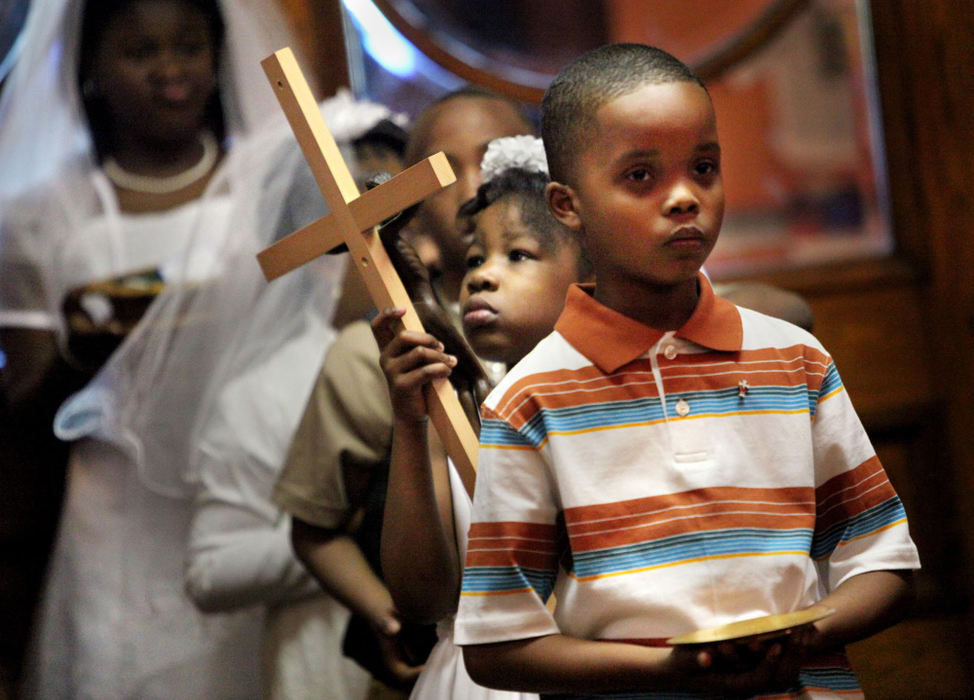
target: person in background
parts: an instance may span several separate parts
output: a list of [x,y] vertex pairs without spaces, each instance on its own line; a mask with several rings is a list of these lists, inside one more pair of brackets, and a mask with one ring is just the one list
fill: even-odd
[[[219,3],[214,0],[59,0],[31,4],[23,55],[3,90],[0,114],[0,345],[9,360],[3,376],[11,411],[50,426],[70,445],[66,501],[25,668],[27,697],[255,697],[259,617],[251,612],[208,618],[195,609],[182,587],[183,556],[196,480],[188,468],[193,426],[210,376],[256,289],[258,280],[234,256],[250,259],[280,211],[272,195],[285,192],[284,174],[268,173],[265,156],[274,149],[257,128],[280,111],[260,71],[259,60],[290,40],[286,26],[271,3]],[[220,286],[234,288],[244,309],[208,307],[203,301]],[[333,279],[323,276],[313,284],[300,276],[283,287],[307,283],[305,298],[331,299]],[[186,315],[191,300],[207,313]]]
[[[294,556],[289,539],[290,523],[271,501],[271,492],[306,399],[332,335],[323,345],[318,334],[307,334],[249,360],[244,370],[233,357],[227,359],[228,381],[214,380],[215,385],[223,384],[201,426],[193,458],[199,462],[200,487],[188,543],[185,582],[188,595],[201,610],[211,614],[257,607],[266,608],[262,647],[262,697],[343,700],[366,697],[370,676],[342,653],[342,643],[349,611],[321,588]],[[398,172],[406,139],[404,115],[395,115],[379,104],[353,100],[345,90],[322,103],[322,112],[361,189],[366,178],[376,172]],[[295,184],[288,199],[306,197],[305,207],[323,200],[308,170]]]
[[[771,693],[780,698],[856,694],[857,686],[842,647],[893,624],[904,614],[911,595],[911,571],[920,565],[902,504],[869,442],[828,353],[812,335],[793,325],[717,298],[700,269],[716,242],[723,218],[724,194],[716,116],[707,89],[685,65],[664,51],[639,44],[616,44],[589,51],[562,70],[548,88],[542,107],[542,129],[552,178],[547,199],[554,218],[581,236],[594,266],[596,284],[572,287],[554,331],[512,368],[483,404],[478,475],[455,635],[472,679],[487,686],[570,697],[683,695],[690,697]],[[833,612],[776,637],[715,644],[672,646],[667,639],[744,618],[803,610],[816,604]],[[553,613],[544,603],[553,592],[558,602]]]
[[[408,625],[404,636],[402,619],[379,575],[378,548],[385,478],[391,441],[392,419],[386,383],[378,364],[379,353],[368,322],[360,318],[343,328],[327,355],[296,432],[273,494],[274,503],[290,515],[291,537],[295,552],[326,590],[360,616],[374,631],[377,645],[364,652],[365,662],[386,686],[409,690],[419,671],[418,665],[427,634]],[[457,176],[457,183],[421,203],[406,233],[414,246],[426,251],[423,261],[434,270],[433,283],[444,303],[456,307],[465,265],[464,249],[456,223],[457,208],[474,194],[480,183],[480,163],[489,142],[496,137],[531,133],[533,127],[516,102],[479,89],[466,88],[439,99],[415,119],[404,159],[406,166],[443,150]],[[354,639],[362,640],[368,636],[359,632]],[[406,644],[416,636],[421,642]]]

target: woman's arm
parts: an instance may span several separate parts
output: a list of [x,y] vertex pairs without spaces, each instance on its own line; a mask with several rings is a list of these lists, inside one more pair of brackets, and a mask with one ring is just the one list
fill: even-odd
[[292,552],[287,518],[275,520],[244,504],[236,497],[222,498],[220,489],[208,489],[204,482],[191,528],[184,580],[187,593],[199,609],[205,612],[223,612],[248,606],[273,604],[313,595],[320,589]]

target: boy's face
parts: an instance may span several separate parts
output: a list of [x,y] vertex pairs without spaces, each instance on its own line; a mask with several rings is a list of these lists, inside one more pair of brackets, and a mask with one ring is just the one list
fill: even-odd
[[496,138],[530,133],[530,127],[514,107],[503,100],[478,96],[453,98],[433,108],[424,125],[426,133],[418,136],[424,143],[423,156],[442,151],[446,155],[457,178],[456,183],[425,200],[417,212],[415,221],[418,228],[432,237],[440,248],[442,270],[446,274],[454,274],[458,282],[463,273],[466,244],[461,238],[456,221],[458,207],[476,194],[477,187],[481,184],[480,164],[489,142]]
[[577,245],[555,239],[546,242],[523,223],[520,204],[513,197],[504,197],[476,215],[472,243],[467,253],[467,273],[463,281],[461,304],[464,333],[476,353],[486,359],[514,364],[551,332],[562,310],[569,285],[578,280],[579,252]]
[[555,216],[567,226],[582,232],[594,267],[600,292],[608,286],[633,289],[684,284],[694,278],[716,242],[725,207],[715,114],[708,93],[695,82],[678,82],[662,84],[647,84],[602,106],[596,113],[596,123],[572,165],[575,181],[570,185],[555,183],[549,187],[549,203]]

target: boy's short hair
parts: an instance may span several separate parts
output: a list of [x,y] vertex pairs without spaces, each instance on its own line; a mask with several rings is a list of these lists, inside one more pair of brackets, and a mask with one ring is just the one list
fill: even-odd
[[427,144],[429,124],[432,114],[442,105],[456,99],[481,99],[497,101],[508,105],[512,110],[525,123],[525,133],[532,133],[535,129],[535,125],[522,104],[511,97],[474,85],[466,85],[439,97],[425,108],[414,121],[404,155],[404,165],[409,166],[415,164],[427,156]]
[[568,242],[579,248],[578,269],[581,277],[586,278],[591,274],[592,268],[584,246],[576,233],[556,220],[547,205],[546,189],[550,179],[547,174],[515,167],[505,170],[499,175],[480,185],[475,196],[460,206],[458,219],[467,223],[462,226],[466,229],[474,216],[501,199],[512,198],[520,205],[522,221],[537,234],[537,238],[543,246],[554,249]]
[[659,48],[637,43],[619,43],[602,46],[585,53],[561,70],[546,90],[541,106],[541,130],[552,180],[570,184],[574,156],[583,149],[587,131],[593,127],[597,110],[609,101],[629,93],[646,84],[662,84],[676,82],[694,82],[706,89],[703,83],[685,63]]

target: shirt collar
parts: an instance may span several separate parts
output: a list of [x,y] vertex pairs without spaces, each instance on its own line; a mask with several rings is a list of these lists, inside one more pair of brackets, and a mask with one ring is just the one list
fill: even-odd
[[[575,284],[569,289],[565,307],[554,328],[574,347],[604,372],[610,373],[643,355],[663,336],[664,332],[641,323],[603,305],[592,297],[595,284]],[[741,317],[735,304],[716,296],[706,275],[698,274],[700,297],[691,318],[674,334],[704,347],[720,351],[736,351],[741,349],[743,333]]]

